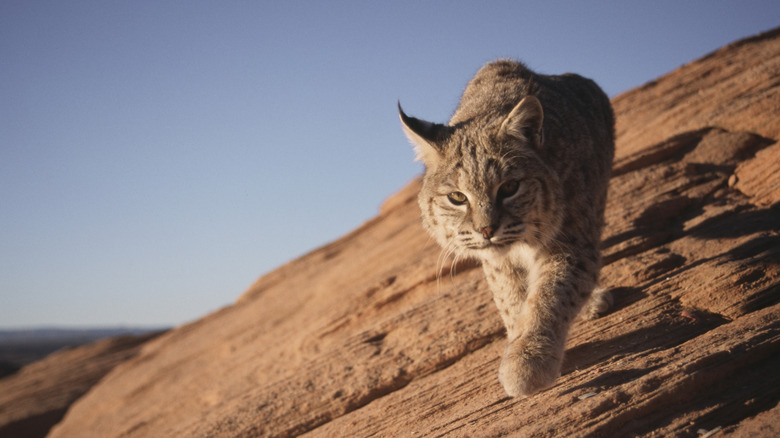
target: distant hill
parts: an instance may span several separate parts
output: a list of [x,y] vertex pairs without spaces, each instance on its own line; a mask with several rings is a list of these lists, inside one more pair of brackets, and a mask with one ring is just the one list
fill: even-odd
[[102,339],[113,337],[130,335],[135,336],[164,330],[168,328],[114,327],[80,328],[76,329],[49,327],[41,327],[39,328],[13,329],[0,330],[0,378],[15,372],[25,365],[41,359],[58,350],[69,347],[74,347],[86,344]]

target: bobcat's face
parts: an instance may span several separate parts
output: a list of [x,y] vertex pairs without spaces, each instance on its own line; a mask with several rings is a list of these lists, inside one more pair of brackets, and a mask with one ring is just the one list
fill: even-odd
[[551,185],[554,175],[548,171],[536,154],[525,142],[511,141],[501,144],[491,143],[487,144],[473,140],[447,144],[443,163],[426,173],[419,200],[424,224],[441,246],[482,258],[503,254],[516,242],[534,243],[546,240],[551,216],[555,215],[555,192]]

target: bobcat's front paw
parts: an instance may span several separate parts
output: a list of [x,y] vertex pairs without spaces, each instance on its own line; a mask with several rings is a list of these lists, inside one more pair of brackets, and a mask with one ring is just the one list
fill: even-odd
[[613,297],[610,291],[600,287],[596,287],[581,311],[580,314],[581,319],[586,320],[591,320],[596,319],[608,312],[613,307]]
[[509,342],[499,367],[499,379],[507,394],[512,397],[521,397],[528,396],[550,386],[560,375],[561,358],[556,357],[551,351],[547,351],[543,348],[535,348],[523,339],[517,339]]

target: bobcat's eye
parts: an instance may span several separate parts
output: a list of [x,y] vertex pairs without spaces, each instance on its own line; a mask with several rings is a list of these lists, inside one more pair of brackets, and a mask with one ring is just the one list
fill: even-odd
[[519,187],[519,182],[516,180],[511,180],[506,182],[499,187],[497,195],[499,199],[505,199],[510,197],[514,195],[518,191]]
[[449,194],[448,193],[447,197],[452,204],[457,205],[462,205],[466,203],[467,199],[467,198],[463,193],[459,192],[453,192]]

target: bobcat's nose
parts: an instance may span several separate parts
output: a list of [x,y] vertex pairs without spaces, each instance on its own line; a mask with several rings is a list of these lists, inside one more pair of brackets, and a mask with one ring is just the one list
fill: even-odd
[[488,227],[484,227],[479,230],[483,237],[488,240],[492,238],[494,233],[494,228],[490,226],[486,226]]

